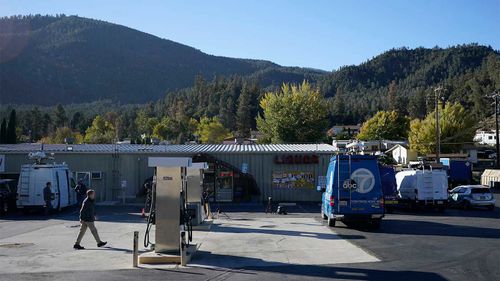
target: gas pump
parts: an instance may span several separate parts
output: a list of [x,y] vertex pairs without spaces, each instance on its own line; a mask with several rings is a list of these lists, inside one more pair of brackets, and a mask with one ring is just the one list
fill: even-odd
[[[152,264],[165,263],[180,263],[185,266],[190,256],[189,251],[193,246],[188,243],[192,241],[192,227],[191,218],[187,209],[187,168],[192,166],[191,158],[171,157],[148,157],[148,167],[155,167],[155,175],[153,179],[152,194],[152,201],[148,219],[145,237],[145,247],[152,246],[155,252],[149,252],[139,256],[139,262]],[[149,236],[153,223],[155,226],[155,241],[154,245],[150,242]]]
[[202,223],[206,215],[204,211],[202,202],[203,186],[203,180],[204,170],[208,168],[208,165],[205,161],[200,163],[194,163],[189,167],[187,168],[186,187],[186,194],[187,206],[189,214],[191,218],[191,223],[194,225],[198,225]]

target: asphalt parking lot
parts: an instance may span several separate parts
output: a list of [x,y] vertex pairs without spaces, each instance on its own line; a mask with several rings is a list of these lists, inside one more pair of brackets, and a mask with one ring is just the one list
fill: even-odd
[[[2,250],[1,246],[25,237],[35,239],[37,233],[46,233],[75,223],[74,215],[70,211],[51,216],[49,220],[37,215],[27,217],[15,215],[0,220],[0,280],[232,280],[401,280],[500,280],[500,209],[497,204],[495,211],[479,210],[466,211],[451,209],[443,213],[429,212],[410,213],[402,212],[387,215],[378,231],[350,228],[341,224],[330,230],[319,217],[317,206],[309,205],[290,207],[288,215],[265,214],[260,206],[253,205],[237,206],[224,206],[225,215],[214,221],[214,226],[210,232],[205,234],[211,243],[203,243],[189,267],[171,267],[131,269],[128,264],[131,258],[127,243],[111,241],[111,248],[98,251],[88,251],[78,259],[70,248],[73,237],[68,238],[68,242],[54,241],[52,250],[49,244],[45,244],[43,249],[50,258],[57,258],[57,252],[72,258],[76,264],[74,268],[59,268],[45,271],[42,267],[33,272],[26,268],[30,263],[19,262],[15,264],[21,271],[13,273],[12,268],[7,270],[5,261],[13,259],[16,249]],[[128,236],[134,227],[142,231],[143,223],[131,207],[107,207],[100,210],[102,215],[101,222],[123,232],[119,235],[110,230],[104,230],[111,237]],[[117,258],[108,269],[105,264],[94,268],[85,268],[85,263],[92,264],[92,257]],[[127,265],[119,264],[122,259]],[[86,239],[91,242],[90,234]]]

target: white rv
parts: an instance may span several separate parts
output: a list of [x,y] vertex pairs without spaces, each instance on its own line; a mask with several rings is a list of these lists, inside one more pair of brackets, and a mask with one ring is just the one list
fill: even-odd
[[18,183],[17,194],[18,194],[17,207],[23,209],[39,208],[44,206],[43,190],[47,182],[51,182],[51,188],[55,198],[52,202],[52,209],[60,210],[63,208],[77,204],[76,192],[74,190],[74,180],[67,164],[43,163],[42,159],[48,159],[43,152],[30,153],[30,158],[38,160],[33,164],[28,164],[22,165]]
[[409,203],[411,205],[433,205],[444,208],[448,199],[448,180],[446,171],[442,170],[431,170],[433,169],[425,170],[415,170],[405,170],[397,173],[396,178],[397,188],[400,199],[400,201]]

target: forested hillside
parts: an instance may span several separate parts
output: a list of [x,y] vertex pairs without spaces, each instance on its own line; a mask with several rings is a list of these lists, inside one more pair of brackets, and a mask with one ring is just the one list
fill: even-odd
[[500,52],[489,47],[472,44],[443,48],[428,49],[424,48],[410,49],[404,48],[390,50],[358,66],[347,66],[331,73],[318,82],[319,87],[326,97],[334,97],[334,102],[332,107],[333,121],[337,123],[354,123],[362,121],[379,110],[395,109],[411,116],[422,118],[427,112],[433,108],[433,102],[427,102],[435,85],[442,85],[445,89],[443,95],[445,101],[462,103],[471,110],[473,114],[481,119],[492,112],[491,107],[485,106],[489,103],[484,96],[500,88]]
[[285,68],[268,61],[230,58],[205,54],[197,49],[122,26],[102,21],[72,16],[41,16],[37,15],[0,18],[0,103],[49,105],[88,102],[107,99],[123,103],[143,103],[161,98],[166,92],[192,86],[196,74],[211,80],[216,75],[225,76],[235,74],[252,77],[259,80],[262,86],[277,86],[286,81],[299,82],[305,79],[314,80],[322,71],[299,68]]

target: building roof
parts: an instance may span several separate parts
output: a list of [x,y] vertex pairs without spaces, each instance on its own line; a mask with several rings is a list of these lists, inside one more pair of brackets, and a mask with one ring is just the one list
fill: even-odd
[[[263,153],[312,153],[329,154],[334,152],[334,146],[327,144],[228,144],[195,144],[173,145],[152,145],[130,144],[43,144],[43,151],[50,153],[64,152],[89,153],[111,153],[115,152],[128,153],[177,153],[181,154],[186,153],[190,154],[203,153],[246,153],[250,152]],[[0,145],[0,153],[28,153],[34,151],[41,150],[42,145],[38,143],[26,143],[24,144],[14,144]]]
[[389,149],[385,151],[385,153],[389,153],[396,149],[400,147],[403,148],[408,149],[408,146],[407,145],[397,144],[396,145]]

